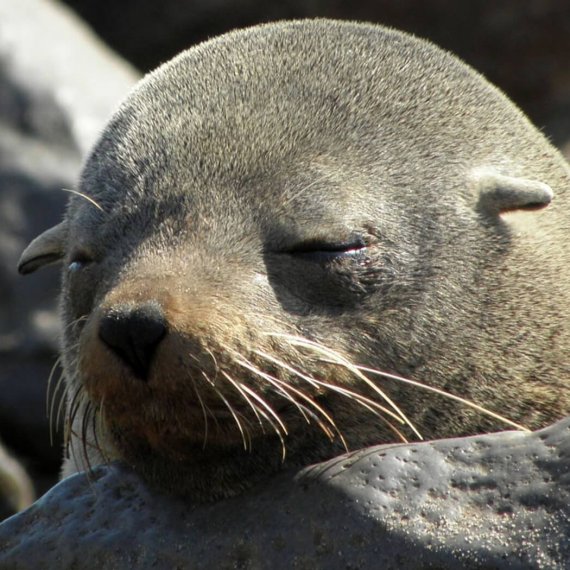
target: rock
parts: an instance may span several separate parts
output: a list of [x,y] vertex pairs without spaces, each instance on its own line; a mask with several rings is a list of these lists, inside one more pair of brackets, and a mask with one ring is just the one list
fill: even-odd
[[16,263],[23,249],[32,238],[61,219],[67,195],[61,188],[73,188],[84,156],[114,108],[139,77],[134,70],[104,47],[84,25],[66,9],[47,0],[0,0],[0,395],[0,436],[33,473],[40,491],[54,482],[60,464],[61,444],[51,448],[46,411],[46,383],[54,364],[59,326],[55,311],[59,281],[58,270],[52,269],[32,280],[22,280],[16,271]]
[[27,474],[20,464],[5,451],[4,447],[0,443],[0,520],[26,508],[31,505],[34,499],[34,491],[32,482]]
[[0,525],[0,567],[18,570],[41,568],[97,570],[104,568],[171,569],[347,569],[372,570],[437,568],[564,569],[570,555],[570,418],[535,433],[512,432],[415,444],[371,447],[294,473],[285,473],[237,498],[206,505],[195,505],[151,492],[130,470],[118,464],[97,467],[91,475],[79,474],[65,480],[27,510]]

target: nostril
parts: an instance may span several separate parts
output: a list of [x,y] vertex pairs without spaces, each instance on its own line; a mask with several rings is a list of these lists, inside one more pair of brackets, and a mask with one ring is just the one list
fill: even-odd
[[152,359],[159,344],[166,334],[167,330],[167,321],[161,307],[156,303],[148,303],[143,305],[121,305],[113,307],[101,320],[99,327],[99,338],[131,368],[135,375],[142,380],[147,380]]

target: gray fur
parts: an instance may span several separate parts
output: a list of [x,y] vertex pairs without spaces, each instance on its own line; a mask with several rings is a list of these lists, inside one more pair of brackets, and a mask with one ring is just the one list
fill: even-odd
[[[569,168],[558,153],[503,94],[453,56],[424,41],[379,26],[318,20],[265,25],[225,35],[186,51],[143,79],[115,114],[85,165],[79,190],[100,206],[78,196],[71,197],[66,222],[65,266],[79,258],[91,261],[79,272],[64,270],[62,309],[66,332],[62,346],[70,394],[86,383],[80,369],[84,355],[77,351],[116,292],[133,289],[133,298],[174,299],[186,312],[187,331],[175,333],[208,374],[214,375],[209,350],[220,369],[229,371],[273,404],[284,403],[260,379],[227,362],[227,346],[263,367],[254,350],[260,347],[312,375],[377,396],[353,376],[266,334],[295,334],[330,347],[353,362],[411,378],[473,400],[533,429],[570,412],[567,382],[570,365],[570,257]],[[195,458],[176,462],[152,451],[146,443],[129,443],[129,430],[111,425],[114,412],[108,412],[103,441],[110,456],[122,457],[162,488],[204,499],[231,494],[281,467],[279,441],[255,432],[253,452],[209,446],[201,452],[201,433],[191,443]],[[384,379],[378,381],[428,438],[478,433],[501,425],[454,402]],[[336,420],[351,448],[392,440],[394,436],[372,413],[344,398],[330,393],[318,398]],[[337,438],[332,444],[293,409],[282,412],[290,427],[286,463],[301,464],[330,457],[343,450]],[[367,242],[366,259],[359,263],[345,259],[326,268],[293,252],[308,243],[348,242],[356,231]],[[179,378],[172,410],[131,409],[153,423],[182,421],[178,401],[197,402],[191,385],[201,381],[185,353],[181,357],[189,378]],[[38,244],[24,256],[23,267],[33,270],[42,262]],[[125,378],[134,398],[150,387]],[[78,440],[71,438],[76,462],[81,464]],[[306,386],[295,376],[283,374],[292,386]],[[84,314],[90,317],[75,327],[69,324]],[[523,210],[548,206],[538,213]],[[107,397],[106,410],[116,405]],[[170,364],[177,355],[164,355]]]

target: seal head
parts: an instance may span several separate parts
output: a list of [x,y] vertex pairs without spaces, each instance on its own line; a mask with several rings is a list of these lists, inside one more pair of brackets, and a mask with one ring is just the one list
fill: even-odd
[[234,494],[286,465],[304,465],[354,448],[397,439],[471,434],[504,426],[493,417],[432,392],[436,389],[466,398],[532,429],[570,412],[570,398],[565,385],[569,370],[569,170],[562,158],[504,95],[459,60],[426,42],[379,26],[318,20],[272,24],[227,34],[186,51],[142,80],[115,114],[89,157],[64,221],[35,240],[23,254],[19,270],[28,273],[49,262],[63,261],[63,351],[71,441],[66,473],[109,458],[122,458],[158,487],[203,501]]

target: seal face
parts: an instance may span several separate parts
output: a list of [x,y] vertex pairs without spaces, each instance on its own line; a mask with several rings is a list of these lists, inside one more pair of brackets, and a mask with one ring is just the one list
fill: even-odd
[[565,384],[569,371],[569,169],[557,152],[502,94],[457,59],[426,42],[379,26],[318,20],[273,24],[231,33],[189,50],[144,78],[110,121],[88,160],[64,221],[32,242],[21,258],[20,271],[29,272],[48,262],[63,260],[63,351],[71,441],[66,473],[109,458],[122,458],[159,488],[205,501],[236,493],[286,465],[304,465],[351,449],[406,437],[438,437],[475,433],[503,426],[496,418],[433,392],[438,389],[470,400],[531,429],[570,412],[570,396]]

